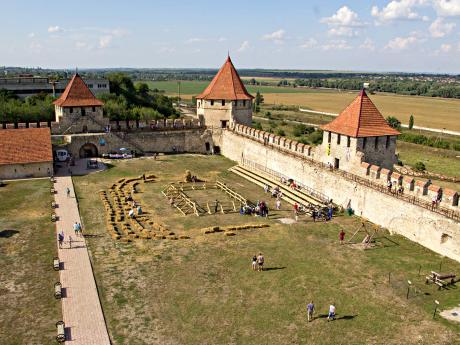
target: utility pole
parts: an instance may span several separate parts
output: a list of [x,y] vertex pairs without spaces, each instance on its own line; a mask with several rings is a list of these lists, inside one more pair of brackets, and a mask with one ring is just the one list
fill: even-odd
[[180,81],[176,82],[178,83],[178,102],[180,106],[181,96],[181,83]]

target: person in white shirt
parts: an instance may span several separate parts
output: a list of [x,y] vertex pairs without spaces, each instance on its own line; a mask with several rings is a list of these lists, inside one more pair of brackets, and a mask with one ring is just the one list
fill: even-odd
[[336,310],[336,308],[333,302],[329,307],[328,318],[327,316],[327,321],[334,320],[335,320]]

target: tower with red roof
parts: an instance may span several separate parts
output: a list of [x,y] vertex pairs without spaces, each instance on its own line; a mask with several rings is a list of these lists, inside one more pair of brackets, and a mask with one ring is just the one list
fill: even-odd
[[227,59],[214,78],[204,91],[196,97],[197,101],[197,116],[209,127],[219,127],[224,128],[237,123],[252,126],[252,101],[254,97],[248,93],[235,68],[229,55]]
[[363,162],[383,167],[391,170],[397,161],[395,154],[396,148],[396,139],[400,132],[390,126],[386,121],[380,112],[363,89],[350,105],[344,110],[331,122],[321,127],[324,131],[321,152],[322,161],[340,169],[351,171]]
[[102,107],[104,103],[95,97],[78,73],[76,73],[70,81],[62,94],[54,103],[55,107],[56,121],[59,127],[60,132],[70,133],[93,132],[101,132],[109,123],[109,119],[103,116],[103,111]]

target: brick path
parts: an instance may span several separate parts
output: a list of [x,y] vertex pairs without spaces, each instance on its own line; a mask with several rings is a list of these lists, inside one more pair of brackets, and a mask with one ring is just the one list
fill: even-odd
[[[73,224],[80,221],[80,217],[72,183],[71,176],[57,177],[54,186],[56,191],[55,200],[58,206],[55,211],[59,219],[56,223],[56,232],[63,230],[65,235],[65,242],[62,249],[58,250],[60,260],[63,265],[60,271],[60,281],[65,292],[64,298],[62,299],[63,321],[65,322],[67,343],[77,345],[91,345],[110,344],[108,333],[98,295],[85,240],[83,237],[76,237],[73,230]],[[75,242],[70,250],[68,242],[70,235]],[[66,196],[66,187],[71,190],[70,197]]]

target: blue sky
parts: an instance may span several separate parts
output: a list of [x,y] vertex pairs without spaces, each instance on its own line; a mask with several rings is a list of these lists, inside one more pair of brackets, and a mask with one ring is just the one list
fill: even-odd
[[238,68],[318,69],[378,71],[408,71],[460,73],[460,0],[393,0],[357,1],[237,0],[151,1],[133,0],[129,1],[83,0],[77,2],[17,0],[1,2],[0,66],[36,66],[56,68],[121,67],[220,67],[229,51]]

